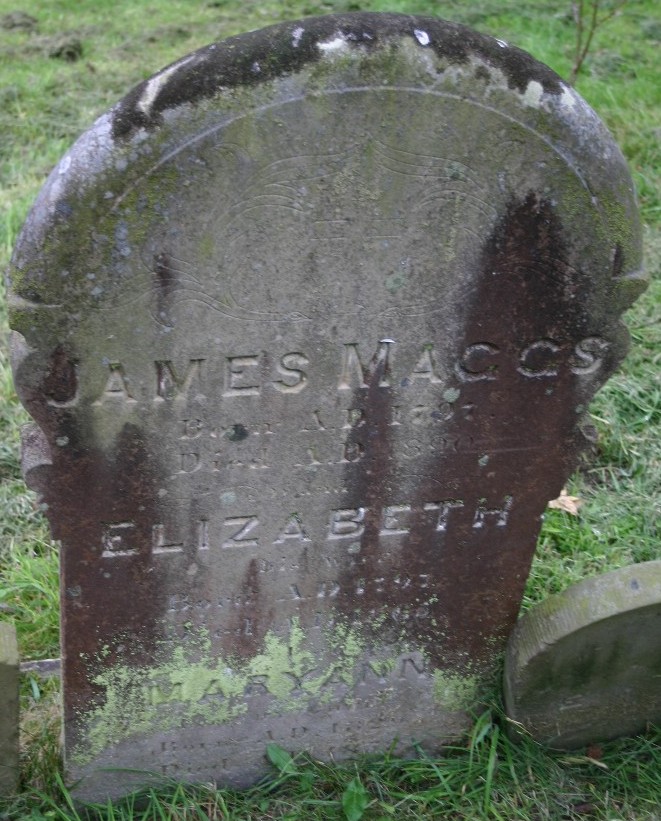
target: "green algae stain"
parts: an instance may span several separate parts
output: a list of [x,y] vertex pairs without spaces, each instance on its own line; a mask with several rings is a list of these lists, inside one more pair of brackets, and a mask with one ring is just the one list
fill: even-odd
[[285,642],[271,634],[267,634],[265,641],[265,652],[254,657],[248,664],[251,675],[262,676],[266,678],[265,685],[271,695],[280,701],[284,703],[294,690],[298,688],[310,672],[316,669],[317,663],[312,653],[303,649],[305,634],[295,620],[290,631],[289,641]]
[[434,698],[439,707],[455,712],[469,709],[476,704],[481,681],[477,675],[471,675],[452,674],[439,670],[435,670],[433,685]]
[[395,272],[386,278],[385,283],[386,288],[390,293],[394,294],[407,283],[407,278],[402,272]]
[[200,254],[201,258],[207,261],[213,262],[216,247],[215,236],[210,232],[202,234],[200,241]]
[[[178,645],[173,648],[164,642],[157,662],[148,669],[119,665],[104,669],[110,648],[103,646],[96,660],[91,662],[91,681],[101,690],[101,700],[96,707],[79,715],[83,730],[77,750],[71,752],[71,760],[80,765],[88,764],[110,747],[132,738],[162,732],[173,732],[191,726],[221,726],[235,722],[250,711],[250,698],[258,696],[266,715],[282,715],[307,712],[330,706],[338,699],[348,709],[356,702],[356,689],[367,671],[381,680],[376,698],[393,696],[392,678],[401,662],[400,653],[373,656],[359,632],[343,624],[325,630],[323,647],[312,648],[309,638],[297,620],[293,620],[288,634],[281,637],[270,631],[265,637],[262,651],[250,659],[244,660],[214,655],[208,632],[204,628],[193,634],[185,647]],[[429,683],[437,709],[454,712],[464,711],[475,705],[481,681],[478,675],[462,675],[436,670],[430,674]],[[407,654],[415,650],[407,646]]]
[[[247,697],[255,690],[272,698],[269,711],[278,714],[306,710],[313,699],[326,704],[333,700],[333,692],[327,689],[340,683],[353,687],[356,682],[356,662],[366,649],[358,636],[347,628],[335,628],[326,636],[333,660],[324,667],[313,653],[305,649],[306,636],[298,622],[294,620],[288,637],[283,638],[269,632],[265,638],[263,652],[247,661],[236,661],[212,655],[208,633],[202,629],[191,641],[188,649],[178,646],[169,655],[164,651],[161,661],[150,668],[139,668],[117,665],[93,676],[92,681],[103,692],[103,703],[85,715],[86,737],[72,759],[81,765],[88,763],[108,747],[136,735],[170,731],[193,725],[220,725],[232,722],[248,711]],[[105,646],[98,656],[100,665],[109,652]]]
[[105,703],[91,712],[88,725],[88,735],[84,760],[92,759],[107,747],[135,734],[164,731],[195,723],[213,724],[224,723],[235,719],[248,709],[242,696],[250,680],[246,674],[234,670],[221,659],[212,660],[207,656],[196,663],[189,660],[181,648],[176,648],[171,660],[147,670],[116,665],[93,678],[93,683],[104,690]]

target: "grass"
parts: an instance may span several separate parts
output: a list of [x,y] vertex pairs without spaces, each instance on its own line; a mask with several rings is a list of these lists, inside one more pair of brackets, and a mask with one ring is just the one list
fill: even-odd
[[[417,760],[403,761],[387,754],[348,765],[327,765],[302,756],[294,758],[277,746],[269,750],[274,775],[248,791],[217,790],[212,785],[186,786],[174,783],[130,796],[121,802],[75,807],[60,778],[53,779],[50,793],[41,792],[38,809],[32,797],[22,796],[14,802],[15,819],[101,819],[105,821],[213,819],[219,821],[265,821],[272,819],[383,821],[390,819],[500,819],[511,821],[600,818],[617,819],[642,818],[652,821],[657,815],[661,778],[658,762],[661,734],[651,732],[638,738],[635,746],[622,741],[589,750],[586,754],[550,754],[528,739],[513,745],[489,711],[478,717],[471,736],[464,745],[448,749],[443,758],[431,759],[422,754]],[[636,815],[630,813],[633,802],[638,808]]]
[[[477,717],[471,736],[436,759],[398,760],[388,754],[347,765],[327,765],[271,748],[273,775],[267,782],[244,792],[167,784],[162,791],[134,796],[118,804],[84,810],[74,807],[60,774],[58,680],[25,676],[22,684],[21,781],[19,793],[0,802],[0,818],[31,819],[360,819],[636,819],[661,819],[661,733],[653,729],[635,739],[623,739],[569,755],[547,751],[529,739],[512,743],[497,696],[490,710]],[[176,58],[211,41],[282,20],[313,14],[354,9],[430,14],[462,22],[523,47],[567,77],[570,71],[575,32],[568,3],[563,0],[418,0],[368,0],[357,2],[193,0],[22,0],[21,10],[37,20],[35,28],[0,29],[0,57],[3,67],[0,110],[0,267],[5,268],[18,230],[47,173],[77,135],[133,85]],[[524,601],[525,608],[582,578],[612,568],[661,557],[661,149],[661,84],[657,65],[661,33],[661,14],[654,0],[629,0],[621,14],[600,29],[576,86],[608,124],[627,157],[638,189],[645,228],[646,263],[653,284],[627,316],[633,344],[629,358],[598,396],[591,410],[600,438],[584,458],[568,489],[585,501],[578,517],[551,510],[545,521]],[[37,503],[21,482],[18,452],[19,426],[28,420],[12,391],[7,352],[0,349],[0,616],[16,622],[22,659],[58,656],[57,548],[50,543]],[[79,41],[83,57],[71,62],[50,56],[64,37]],[[14,0],[0,0],[0,17],[17,9]],[[4,338],[7,328],[4,307],[0,300],[0,328]]]

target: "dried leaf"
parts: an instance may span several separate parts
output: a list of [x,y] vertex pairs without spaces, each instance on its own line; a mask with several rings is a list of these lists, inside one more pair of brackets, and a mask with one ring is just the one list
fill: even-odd
[[596,761],[602,760],[603,752],[603,748],[599,745],[593,744],[588,746],[586,752],[586,756]]
[[555,500],[549,501],[548,508],[561,510],[575,516],[577,516],[584,501],[579,497],[568,495],[566,489],[563,488],[559,497]]

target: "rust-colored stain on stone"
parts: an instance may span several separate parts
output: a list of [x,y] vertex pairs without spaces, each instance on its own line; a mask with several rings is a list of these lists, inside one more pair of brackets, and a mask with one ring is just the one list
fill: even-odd
[[[390,390],[379,386],[381,374],[373,368],[369,388],[355,392],[355,404],[364,409],[367,424],[353,433],[366,452],[358,466],[347,466],[346,477],[355,505],[367,507],[360,551],[343,573],[338,604],[342,613],[374,640],[403,639],[423,647],[435,668],[474,670],[491,663],[515,622],[546,501],[556,496],[583,443],[577,424],[575,387],[577,378],[565,361],[589,328],[576,273],[568,263],[562,227],[550,204],[531,192],[523,202],[513,202],[486,244],[463,338],[457,341],[456,361],[468,347],[488,342],[494,373],[480,364],[478,380],[463,380],[455,373],[447,388],[460,394],[461,405],[475,405],[474,419],[445,422],[442,432],[443,442],[475,442],[473,447],[439,445],[437,454],[420,465],[410,530],[397,554],[387,555],[379,529],[385,507],[397,502],[398,478],[389,439]],[[437,531],[434,513],[424,511],[424,503],[439,498],[461,500],[452,511],[451,533]],[[537,354],[532,350],[521,364],[520,349],[539,340],[550,340]],[[471,499],[485,510],[483,527],[476,527],[476,504]],[[537,378],[521,374],[520,367],[541,372]],[[506,527],[495,523],[506,515]]]
[[[40,422],[50,445],[51,462],[39,476],[38,491],[47,511],[53,537],[65,545],[61,558],[61,573],[65,583],[62,593],[62,644],[65,651],[63,670],[65,690],[72,696],[65,702],[65,722],[72,725],[74,738],[78,711],[87,711],[98,696],[97,689],[89,677],[90,666],[106,642],[109,662],[119,650],[137,664],[148,662],[163,634],[159,622],[166,605],[164,594],[166,588],[158,568],[153,565],[151,551],[154,524],[160,519],[157,504],[157,455],[148,451],[139,428],[129,424],[122,429],[114,447],[107,453],[86,440],[86,425],[68,408],[49,408],[42,397],[51,397],[62,403],[75,394],[74,366],[57,348],[41,391],[21,391],[21,399]],[[121,556],[121,567],[111,569],[100,560],[104,549]]]
[[74,399],[77,392],[77,384],[76,363],[68,356],[64,346],[60,344],[52,354],[50,369],[43,385],[43,395],[57,403],[65,403]]
[[249,562],[240,589],[234,594],[239,601],[228,622],[227,632],[221,644],[225,655],[230,658],[244,659],[254,657],[263,647],[263,640],[272,623],[275,610],[269,604],[269,596],[260,590],[260,577],[257,558],[252,558]]

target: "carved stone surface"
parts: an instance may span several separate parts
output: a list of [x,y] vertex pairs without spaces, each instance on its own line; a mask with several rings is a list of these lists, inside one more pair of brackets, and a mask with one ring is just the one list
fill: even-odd
[[62,541],[65,730],[68,768],[90,798],[118,792],[131,782],[127,773],[91,775],[100,765],[141,768],[176,777],[245,785],[263,772],[268,741],[326,758],[384,749],[434,749],[466,728],[467,714],[516,620],[543,509],[557,496],[584,440],[579,427],[589,400],[625,354],[628,336],[618,317],[641,291],[640,232],[631,180],[619,150],[592,110],[549,69],[507,44],[440,20],[393,15],[352,14],[293,22],[228,40],[191,54],[140,85],[87,132],[54,170],[19,237],[10,274],[15,373],[19,395],[38,425],[26,438],[25,473],[47,503],[54,536]]
[[658,725],[661,721],[661,560],[622,568],[581,582],[549,598],[526,613],[517,625],[508,643],[505,670],[505,698],[508,715],[537,740],[554,748],[572,749],[596,742],[642,732],[649,725]]
[[15,790],[18,782],[19,752],[19,671],[16,632],[14,626],[7,622],[0,622],[0,795],[9,794]]

